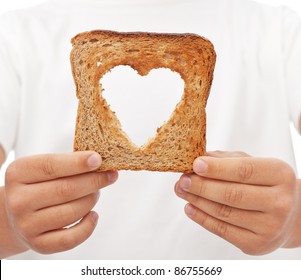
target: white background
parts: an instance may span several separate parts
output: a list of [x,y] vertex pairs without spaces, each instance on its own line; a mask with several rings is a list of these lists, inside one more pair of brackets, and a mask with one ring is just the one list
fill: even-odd
[[[278,275],[282,278],[292,279],[290,280],[300,279],[297,272],[299,271],[300,265],[290,261],[285,264],[281,263],[275,265],[275,262],[270,263],[264,262],[240,263],[241,268],[239,270],[236,262],[229,263],[223,262],[220,264],[226,266],[225,269],[226,273],[222,277],[225,279],[230,279],[234,280],[239,279],[243,279],[241,274],[244,270],[249,272],[243,277],[245,279],[257,279],[257,273],[259,270],[263,279],[268,279]],[[71,279],[82,279],[77,272],[73,263],[69,265],[69,269],[66,269],[66,263],[58,262],[49,272],[50,266],[46,266],[44,272],[47,271],[43,276],[36,273],[36,275],[31,275],[32,280],[41,278],[50,279],[57,277],[57,274],[52,273],[56,271],[56,267],[60,269],[57,271],[65,272],[66,275],[61,275],[62,278],[68,278],[72,275]],[[26,7],[44,2],[44,0],[0,0],[0,14],[13,9],[17,9]],[[14,269],[17,267],[21,268],[21,265],[25,266],[29,264],[22,262],[17,264],[10,262],[3,263],[3,270],[6,274],[3,273],[3,279],[7,280],[12,279],[24,278],[23,274],[19,275],[12,273],[13,271],[18,272],[18,270],[23,272],[27,269]],[[301,0],[262,0],[258,2],[261,2],[272,5],[285,5],[290,7],[297,11],[301,15]],[[301,174],[301,137],[293,130],[293,139],[297,155],[297,159],[299,174]],[[3,184],[4,173],[3,170],[0,174],[0,185]],[[36,271],[36,262],[31,267],[27,267],[32,271]],[[283,265],[287,268],[283,270],[277,271],[277,268],[283,267]],[[5,267],[8,269],[4,269],[4,264],[7,266],[11,264],[13,268]],[[122,277],[114,278],[116,277],[110,277],[110,279],[122,279]],[[176,277],[179,279],[189,279],[185,277]],[[172,278],[166,277],[161,278],[167,280]],[[8,159],[12,161],[12,154]],[[263,276],[262,272],[266,272],[267,274]],[[221,279],[221,277],[216,277],[213,279]],[[160,262],[157,266],[163,266]],[[217,265],[217,263],[212,263],[211,265]],[[48,264],[44,262],[42,266]],[[264,264],[264,268],[259,266]],[[175,265],[174,263],[170,263],[170,265]],[[120,265],[124,265],[124,261]],[[152,267],[156,267],[154,263]],[[59,267],[59,265],[63,265],[63,267]],[[281,272],[285,272],[282,276]],[[133,266],[136,263],[132,263]]]
[[[10,1],[4,0],[0,0],[0,14],[10,10],[23,8],[38,4],[43,2],[46,0],[8,0]],[[276,6],[281,5],[285,5],[297,11],[301,15],[301,0],[257,0],[260,2],[267,4]],[[292,129],[293,136],[293,140],[296,153],[297,165],[298,172],[301,177],[301,139],[294,129]],[[11,153],[7,162],[3,167],[1,172],[0,170],[0,185],[2,185],[4,181],[4,171],[8,163],[12,160],[13,156]],[[223,0],[226,1],[228,0]]]

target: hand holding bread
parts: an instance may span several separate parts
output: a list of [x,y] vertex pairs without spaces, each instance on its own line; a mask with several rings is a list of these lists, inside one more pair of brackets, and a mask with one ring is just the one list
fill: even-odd
[[92,172],[101,166],[101,158],[96,152],[87,151],[65,154],[39,155],[17,159],[7,168],[5,182],[5,199],[7,214],[7,228],[11,230],[10,239],[11,247],[15,247],[14,251],[10,247],[6,250],[12,254],[30,249],[43,254],[48,254],[68,250],[84,242],[92,233],[96,226],[98,217],[97,213],[91,210],[98,201],[100,189],[113,183],[117,178],[117,171],[101,172]]
[[279,248],[300,247],[299,234],[301,227],[300,216],[301,208],[298,198],[298,189],[296,176],[292,168],[286,163],[277,159],[252,157],[240,152],[219,152],[207,153],[207,156],[196,159],[194,163],[194,173],[189,175],[183,175],[176,184],[175,189],[177,195],[188,202],[185,209],[187,216],[206,229],[233,244],[247,254],[260,255],[269,253]]

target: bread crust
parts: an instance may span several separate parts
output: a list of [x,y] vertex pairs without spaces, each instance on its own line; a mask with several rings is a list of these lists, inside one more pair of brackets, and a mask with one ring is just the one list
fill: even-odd
[[[204,154],[206,150],[206,114],[205,109],[212,82],[216,56],[212,42],[198,35],[189,33],[183,34],[136,32],[119,32],[103,30],[94,30],[76,35],[71,41],[73,46],[70,58],[77,96],[79,100],[74,143],[74,151],[93,150],[99,153],[103,159],[103,163],[98,171],[111,170],[149,170],[154,171],[191,172],[194,159]],[[177,105],[168,121],[158,128],[156,136],[140,147],[136,146],[123,131],[119,120],[102,95],[101,77],[117,65],[128,65],[138,72],[142,76],[147,75],[152,69],[167,68],[178,73],[184,81],[184,92],[181,100]]]

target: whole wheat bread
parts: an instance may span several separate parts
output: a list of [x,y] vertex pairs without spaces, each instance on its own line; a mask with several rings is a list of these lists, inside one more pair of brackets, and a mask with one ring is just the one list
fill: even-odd
[[[194,159],[204,154],[206,150],[206,117],[205,108],[211,85],[216,57],[213,45],[209,40],[194,34],[166,34],[141,32],[125,33],[110,31],[96,30],[78,34],[72,40],[73,47],[70,58],[77,94],[79,100],[74,145],[74,151],[87,150],[93,150],[99,153],[103,159],[103,163],[99,170],[149,170],[156,171],[191,172]],[[131,67],[143,76],[148,74],[150,70],[158,68],[168,68],[179,73],[185,84],[182,98],[174,110],[170,118],[157,130],[157,134],[144,145],[139,147],[133,143],[122,129],[120,122],[102,95],[101,77],[117,65],[127,65]]]

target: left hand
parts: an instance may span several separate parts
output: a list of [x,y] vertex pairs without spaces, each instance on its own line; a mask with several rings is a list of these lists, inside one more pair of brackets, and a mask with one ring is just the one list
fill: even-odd
[[195,160],[193,168],[195,173],[191,174],[184,174],[175,185],[176,195],[189,202],[185,207],[186,214],[194,221],[206,229],[230,242],[247,254],[256,255],[266,254],[275,250],[280,247],[292,247],[292,241],[296,233],[297,221],[301,219],[298,186],[295,173],[289,165],[280,160],[267,158],[255,158],[239,152],[212,152]]

